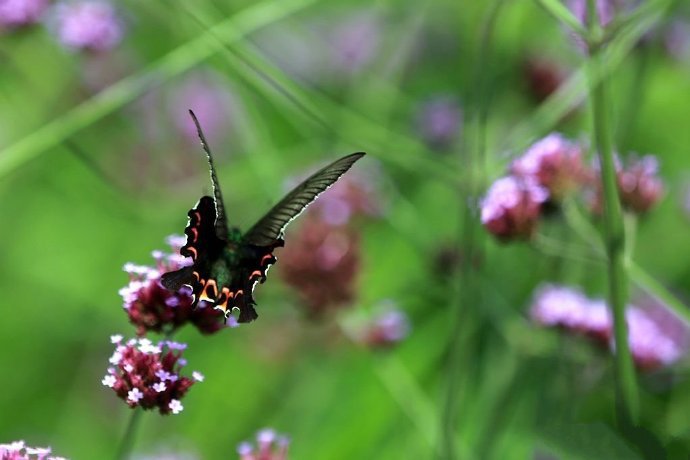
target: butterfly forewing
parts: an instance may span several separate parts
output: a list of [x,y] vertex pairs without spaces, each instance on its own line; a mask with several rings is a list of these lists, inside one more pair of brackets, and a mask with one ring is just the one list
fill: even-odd
[[277,204],[246,233],[244,237],[245,241],[256,246],[266,246],[271,244],[277,239],[282,238],[284,228],[324,191],[336,182],[358,160],[366,153],[360,152],[348,155],[328,165],[311,176],[296,187],[284,198]]

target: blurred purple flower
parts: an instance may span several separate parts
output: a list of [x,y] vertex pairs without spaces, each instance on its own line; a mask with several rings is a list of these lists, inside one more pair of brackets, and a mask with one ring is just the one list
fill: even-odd
[[200,380],[186,377],[181,375],[181,369],[186,362],[182,357],[182,344],[166,341],[156,344],[145,338],[133,339],[122,344],[122,335],[111,336],[111,342],[116,343],[116,349],[109,361],[111,366],[102,380],[103,385],[110,388],[132,408],[139,406],[145,409],[152,409],[157,408],[161,414],[179,414],[183,408],[180,400],[193,385]]
[[531,237],[535,230],[540,216],[541,206],[549,197],[548,190],[537,184],[530,178],[520,178],[509,176],[499,179],[491,185],[486,195],[481,202],[481,221],[485,228],[496,237],[503,240],[518,239],[527,239]]
[[389,301],[372,317],[361,328],[358,332],[357,341],[372,348],[383,348],[392,346],[402,341],[409,335],[411,327],[408,317],[405,312],[397,308],[394,303]]
[[0,27],[4,27],[13,28],[27,25],[35,23],[39,20],[48,6],[48,0],[0,0]]
[[[685,345],[679,341],[683,338],[678,336],[674,337],[649,311],[632,306],[626,310],[626,320],[628,327],[628,341],[633,360],[638,368],[645,371],[651,371],[672,364],[680,359],[687,351],[687,341],[688,331],[684,330]],[[679,320],[675,319],[675,323],[680,324]]]
[[[596,0],[597,17],[601,26],[606,26],[613,20],[616,10],[616,4],[621,3],[614,0]],[[567,5],[575,17],[583,24],[587,24],[588,14],[588,0],[568,0]]]
[[535,143],[520,157],[515,160],[511,167],[511,172],[516,176],[530,179],[549,190],[550,198],[556,201],[564,197],[588,181],[591,173],[585,169],[582,159],[582,149],[575,143],[568,140],[558,133],[552,133]]
[[67,460],[62,457],[50,456],[51,451],[51,447],[27,447],[24,441],[20,440],[5,444],[0,444],[0,460]]
[[[170,333],[190,321],[202,334],[212,334],[222,329],[225,321],[222,312],[208,307],[202,301],[196,308],[192,307],[191,288],[185,287],[174,293],[164,288],[160,282],[162,274],[191,264],[191,260],[179,255],[179,248],[186,242],[184,237],[171,236],[168,240],[175,254],[167,254],[160,251],[154,251],[153,256],[157,263],[157,267],[142,266],[129,263],[125,264],[124,269],[130,276],[130,283],[119,291],[124,300],[123,307],[126,311],[132,324],[137,327],[137,334],[142,337],[149,331]],[[237,325],[233,317],[229,317],[225,324],[232,327]]]
[[191,76],[176,87],[169,103],[169,112],[177,129],[190,144],[198,145],[198,138],[196,127],[188,113],[189,109],[193,110],[204,130],[205,135],[210,144],[217,144],[228,131],[237,130],[236,124],[240,121],[241,111],[240,102],[216,74],[204,73]]
[[424,142],[432,148],[438,150],[444,150],[450,148],[455,142],[461,133],[463,118],[463,114],[460,105],[455,98],[448,96],[437,96],[424,103],[421,107],[417,116],[417,128],[420,135]]
[[378,18],[369,12],[359,12],[336,24],[331,30],[329,40],[332,50],[332,58],[337,71],[355,74],[359,72],[371,62],[378,52],[380,41],[380,26]]
[[547,284],[539,287],[535,292],[530,311],[530,315],[533,321],[543,326],[562,327],[569,330],[587,335],[606,345],[611,336],[611,320],[605,302],[598,300],[590,300],[581,291],[565,286]]
[[618,185],[622,204],[633,211],[639,213],[643,213],[647,211],[651,208],[660,200],[664,193],[664,185],[659,176],[659,166],[657,158],[652,155],[647,155],[640,157],[631,155],[622,170],[618,172]]
[[[626,309],[626,320],[628,327],[628,342],[635,365],[642,371],[648,371],[672,364],[686,354],[690,345],[690,329],[660,302],[653,302],[643,308],[630,304]],[[564,286],[550,285],[543,285],[536,290],[530,311],[530,315],[533,321],[543,326],[561,327],[567,331],[585,335],[610,348],[614,349],[612,317],[603,299],[589,299],[579,290]]]
[[256,448],[249,442],[242,442],[237,446],[237,450],[240,460],[286,460],[289,443],[289,439],[282,435],[277,435],[273,429],[267,428],[259,431],[256,436]]
[[335,308],[351,302],[355,294],[355,280],[360,264],[360,254],[359,233],[344,226],[333,226],[309,213],[303,220],[298,232],[293,233],[289,244],[282,251],[279,272],[286,283],[298,291],[304,300],[302,304],[310,316],[318,317]]
[[64,2],[57,5],[56,10],[55,27],[58,38],[63,45],[72,49],[100,52],[112,49],[121,41],[124,32],[122,22],[113,5],[104,1],[96,0]]
[[678,61],[690,64],[690,23],[686,21],[677,19],[671,22],[666,28],[663,35],[663,40],[666,51],[670,56]]

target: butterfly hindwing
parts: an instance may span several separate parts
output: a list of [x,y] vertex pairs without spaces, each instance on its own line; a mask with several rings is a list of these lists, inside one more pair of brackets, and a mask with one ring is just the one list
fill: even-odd
[[286,226],[323,192],[332,185],[358,160],[366,154],[362,152],[351,154],[339,159],[318,171],[304,181],[292,190],[247,232],[244,237],[245,242],[259,246],[267,246],[283,236],[283,232]]
[[184,267],[176,271],[170,272],[163,275],[161,281],[164,286],[171,290],[177,290],[183,285],[190,285],[194,296],[194,306],[200,300],[212,293],[213,283],[207,286],[211,277],[211,269],[225,244],[216,234],[215,228],[216,212],[214,200],[211,196],[204,196],[199,201],[188,213],[189,220],[184,232],[187,238],[186,243],[180,250],[181,255],[192,258],[193,263],[192,267]]

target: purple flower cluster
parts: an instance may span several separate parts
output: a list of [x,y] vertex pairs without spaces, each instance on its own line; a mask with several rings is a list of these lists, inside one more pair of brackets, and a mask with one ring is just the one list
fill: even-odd
[[63,46],[69,49],[96,52],[102,52],[110,50],[120,43],[124,34],[123,21],[113,5],[104,0],[70,0],[59,2],[48,12],[49,0],[0,0],[0,27],[10,28],[14,29],[36,23],[45,19],[51,30]]
[[38,22],[49,5],[47,0],[0,0],[0,27],[15,28],[32,24]]
[[67,460],[62,457],[51,456],[51,447],[27,447],[24,441],[20,440],[5,444],[0,444],[0,460]]
[[[597,168],[587,167],[583,161],[583,148],[559,134],[553,133],[536,142],[511,164],[510,175],[494,182],[481,202],[481,221],[487,230],[501,240],[529,239],[536,229],[545,204],[555,207],[565,198],[581,191],[592,196],[591,207],[593,212],[601,212],[602,189]],[[630,154],[624,167],[618,166],[617,176],[620,199],[623,206],[631,212],[644,213],[651,209],[662,197],[664,188],[658,174],[658,163],[655,157],[648,155],[641,158]]]
[[57,5],[55,21],[57,37],[63,45],[70,49],[100,52],[112,49],[121,41],[123,34],[123,25],[113,5],[99,0],[88,0],[84,1],[66,2]]
[[261,429],[256,436],[256,448],[249,442],[243,442],[238,445],[237,450],[240,460],[286,460],[289,441],[287,437],[278,434],[272,429]]
[[152,409],[157,408],[161,414],[179,414],[183,409],[181,400],[191,386],[204,380],[203,375],[195,371],[191,378],[181,375],[181,370],[187,361],[181,356],[186,344],[169,341],[164,341],[154,345],[149,339],[131,339],[124,343],[121,335],[111,336],[111,342],[116,344],[116,349],[110,359],[110,366],[101,383],[110,388],[132,408]]
[[[629,305],[626,310],[626,320],[628,327],[628,341],[632,356],[639,370],[650,371],[673,364],[687,353],[690,342],[690,330],[676,317],[662,305],[657,303],[644,307]],[[553,285],[543,285],[535,293],[530,312],[531,319],[541,326],[559,327],[567,331],[593,338],[595,342],[613,349],[612,318],[605,302],[601,299],[590,299],[580,291],[569,287]]]
[[[127,313],[130,321],[136,328],[138,336],[144,336],[148,331],[171,333],[187,323],[191,323],[201,332],[205,334],[212,334],[223,328],[225,320],[222,312],[207,307],[203,301],[196,308],[192,308],[192,300],[191,289],[181,289],[177,292],[172,292],[163,287],[160,281],[162,274],[191,264],[191,260],[179,255],[179,248],[185,243],[185,237],[172,237],[167,238],[174,254],[167,254],[160,251],[154,251],[153,256],[156,261],[156,267],[135,265],[131,263],[125,264],[124,269],[130,276],[130,283],[119,291],[124,301],[123,306]],[[225,324],[232,327],[237,325],[232,315]]]

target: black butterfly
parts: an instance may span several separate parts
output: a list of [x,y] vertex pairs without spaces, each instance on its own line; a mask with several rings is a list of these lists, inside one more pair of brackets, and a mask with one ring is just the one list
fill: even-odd
[[189,220],[185,229],[186,243],[180,250],[181,255],[192,258],[193,265],[163,274],[161,282],[168,290],[176,291],[184,285],[192,287],[195,307],[200,299],[209,302],[229,316],[234,306],[239,309],[238,323],[250,322],[258,317],[254,307],[253,290],[258,282],[264,283],[269,266],[277,262],[272,250],[284,245],[283,234],[285,227],[324,191],[337,181],[365,152],[353,153],[337,160],[312,175],[292,190],[248,231],[243,235],[237,227],[228,228],[222,197],[210,151],[196,116],[190,111],[209,164],[214,196],[203,196],[188,214]]

